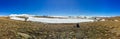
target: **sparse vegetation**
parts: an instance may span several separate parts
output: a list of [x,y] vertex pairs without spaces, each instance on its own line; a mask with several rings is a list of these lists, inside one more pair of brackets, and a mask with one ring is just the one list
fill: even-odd
[[77,25],[75,24],[69,24],[71,23],[67,24],[48,24],[33,22],[31,22],[27,21],[29,22],[17,21],[11,20],[7,17],[0,17],[0,34],[1,32],[0,37],[0,39],[120,39],[120,30],[119,32],[120,28],[120,22],[108,21],[100,22],[96,22],[80,23],[79,26],[80,24],[79,28],[73,27]]

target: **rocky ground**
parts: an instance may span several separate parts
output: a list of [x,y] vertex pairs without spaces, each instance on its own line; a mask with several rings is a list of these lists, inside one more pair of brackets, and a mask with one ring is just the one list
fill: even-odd
[[60,24],[49,24],[34,22],[29,22],[31,21],[27,22],[21,21],[10,20],[9,17],[0,17],[0,39],[120,39],[120,29],[119,25],[120,27],[120,22],[118,21],[110,21],[96,22],[92,22],[80,23],[78,28],[77,25],[72,23]]

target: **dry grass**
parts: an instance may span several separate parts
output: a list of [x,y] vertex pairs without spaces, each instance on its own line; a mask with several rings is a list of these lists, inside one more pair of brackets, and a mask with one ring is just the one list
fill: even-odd
[[9,17],[0,17],[0,34],[1,32],[0,37],[0,39],[119,39],[120,35],[119,36],[120,32],[120,28],[119,25],[120,27],[120,22],[109,21],[101,22],[83,23],[80,24],[80,28],[78,28],[77,29],[76,24],[47,24],[34,22],[30,22],[18,21],[10,20]]

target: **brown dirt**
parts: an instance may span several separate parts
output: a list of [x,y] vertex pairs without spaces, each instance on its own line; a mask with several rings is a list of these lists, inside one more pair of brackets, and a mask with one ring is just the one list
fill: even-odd
[[84,38],[89,39],[120,39],[120,30],[119,32],[120,28],[120,22],[109,21],[99,22],[90,22],[82,23],[78,24],[80,25],[80,28],[78,28],[77,29],[76,24],[69,23],[67,24],[47,24],[35,22],[28,22],[20,21],[10,20],[9,17],[0,17],[0,39],[86,39]]

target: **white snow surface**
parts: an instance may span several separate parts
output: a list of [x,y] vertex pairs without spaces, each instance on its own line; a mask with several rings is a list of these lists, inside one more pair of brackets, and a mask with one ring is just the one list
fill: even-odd
[[10,19],[15,20],[19,20],[24,21],[24,19],[22,18],[14,17],[10,17]]
[[[29,17],[28,21],[38,22],[49,23],[74,23],[87,22],[93,22],[95,20],[89,19],[64,19],[52,18],[41,18]],[[10,19],[17,20],[25,21],[24,20],[24,18],[12,17],[10,17]]]

